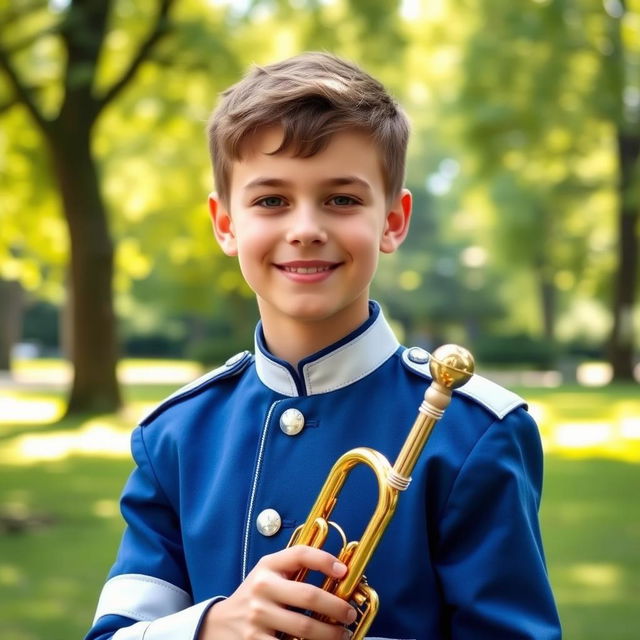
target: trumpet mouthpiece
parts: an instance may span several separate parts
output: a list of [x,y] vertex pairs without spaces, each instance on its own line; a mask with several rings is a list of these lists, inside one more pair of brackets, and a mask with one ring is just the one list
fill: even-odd
[[475,366],[474,359],[469,351],[457,345],[447,344],[439,347],[434,351],[430,359],[430,371],[434,381],[446,388],[453,390],[463,385],[470,379],[474,372]]

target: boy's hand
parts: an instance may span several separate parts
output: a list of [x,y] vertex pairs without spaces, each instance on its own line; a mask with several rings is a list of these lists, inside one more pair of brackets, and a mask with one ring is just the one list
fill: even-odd
[[[240,586],[229,598],[214,605],[208,611],[198,636],[199,640],[227,640],[273,638],[279,632],[310,640],[342,640],[349,637],[342,624],[349,624],[355,620],[356,612],[348,603],[334,595],[315,586],[302,582],[296,582],[290,579],[299,569],[305,568],[321,572],[330,577],[339,578],[345,574],[346,566],[338,561],[334,556],[322,550],[298,545],[262,558]],[[296,611],[290,611],[289,607],[325,615],[341,624],[331,624],[319,621]]]

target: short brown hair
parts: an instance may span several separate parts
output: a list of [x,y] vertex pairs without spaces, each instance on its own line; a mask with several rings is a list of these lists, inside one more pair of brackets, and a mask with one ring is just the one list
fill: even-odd
[[409,133],[408,119],[401,108],[380,83],[356,65],[326,53],[310,52],[265,67],[254,66],[243,79],[225,91],[218,106],[209,119],[207,131],[218,196],[228,205],[232,162],[241,158],[244,143],[249,136],[265,126],[278,125],[283,128],[283,141],[275,152],[290,151],[297,157],[310,157],[325,148],[333,134],[340,131],[356,128],[371,135],[380,152],[387,198],[392,198],[400,193],[404,181],[405,159]]

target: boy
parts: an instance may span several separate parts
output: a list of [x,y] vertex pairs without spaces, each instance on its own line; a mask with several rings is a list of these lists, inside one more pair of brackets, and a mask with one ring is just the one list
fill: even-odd
[[[256,331],[255,356],[246,352],[170,397],[141,422],[131,438],[136,467],[121,498],[127,526],[120,551],[100,599],[90,639],[201,640],[273,637],[282,632],[314,640],[340,640],[356,615],[351,605],[313,585],[289,580],[302,567],[337,578],[347,570],[330,551],[300,546],[285,548],[295,527],[303,522],[334,461],[347,450],[366,444],[394,461],[409,430],[429,380],[426,351],[401,347],[368,292],[380,252],[395,252],[408,232],[412,196],[402,188],[408,127],[404,114],[378,82],[356,67],[330,55],[314,53],[255,70],[225,93],[209,124],[209,133],[217,190],[209,200],[214,233],[225,254],[238,258],[243,275],[256,294],[261,320]],[[541,452],[537,429],[517,396],[476,376],[456,394],[413,472],[413,480],[367,570],[368,581],[380,594],[381,606],[369,634],[387,638],[484,640],[509,639],[551,640],[561,636],[545,568],[537,518],[541,481]],[[377,486],[368,472],[356,468],[341,495],[333,517],[353,540],[359,537],[377,499]],[[301,611],[323,613],[336,623],[315,620]]]

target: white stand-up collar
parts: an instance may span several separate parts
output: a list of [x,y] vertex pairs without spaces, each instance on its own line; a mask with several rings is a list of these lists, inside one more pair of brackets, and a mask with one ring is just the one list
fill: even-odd
[[301,361],[298,366],[297,370],[287,363],[269,354],[265,346],[260,324],[256,332],[255,356],[256,370],[261,381],[272,390],[290,397],[325,393],[345,387],[365,377],[384,363],[399,348],[399,343],[385,319],[377,303],[371,303],[371,315],[363,325],[344,339]]

